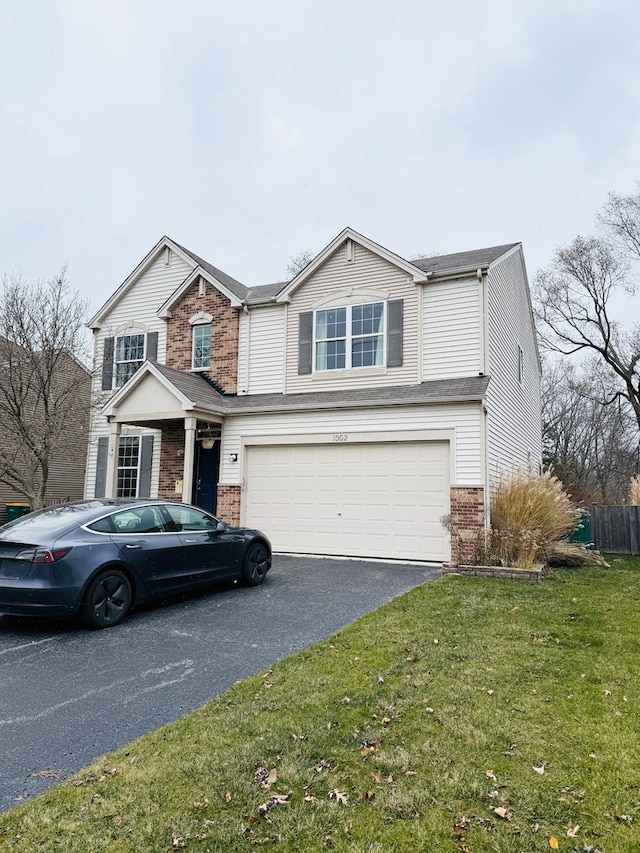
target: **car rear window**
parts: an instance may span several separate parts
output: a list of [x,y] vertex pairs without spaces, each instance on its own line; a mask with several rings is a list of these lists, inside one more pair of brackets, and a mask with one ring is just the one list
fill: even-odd
[[77,519],[94,506],[101,506],[97,503],[84,502],[80,504],[62,504],[47,508],[21,517],[7,524],[5,528],[30,530],[42,530],[58,528]]

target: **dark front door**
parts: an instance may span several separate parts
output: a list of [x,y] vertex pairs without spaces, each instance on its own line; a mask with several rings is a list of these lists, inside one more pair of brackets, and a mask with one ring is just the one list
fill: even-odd
[[215,441],[213,448],[209,450],[204,449],[201,442],[197,440],[195,450],[194,477],[194,504],[214,514],[217,509],[217,490],[219,473],[220,451],[220,441]]

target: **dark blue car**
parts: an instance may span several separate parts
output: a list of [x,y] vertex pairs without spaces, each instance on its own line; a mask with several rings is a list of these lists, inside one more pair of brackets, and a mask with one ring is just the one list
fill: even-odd
[[103,628],[118,624],[133,605],[181,592],[203,588],[222,581],[238,579],[248,585],[260,585],[271,565],[271,546],[266,536],[258,530],[230,527],[205,511],[187,504],[123,499],[90,499],[55,506],[31,513],[0,527],[0,613],[54,617],[79,616],[90,627]]

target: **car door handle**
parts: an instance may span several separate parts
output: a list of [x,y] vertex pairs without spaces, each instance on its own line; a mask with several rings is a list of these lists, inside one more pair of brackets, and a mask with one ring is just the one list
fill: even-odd
[[193,543],[201,541],[197,538],[184,537],[184,541],[189,543]]
[[139,549],[141,548],[140,544],[128,543],[125,546],[125,548],[130,549]]

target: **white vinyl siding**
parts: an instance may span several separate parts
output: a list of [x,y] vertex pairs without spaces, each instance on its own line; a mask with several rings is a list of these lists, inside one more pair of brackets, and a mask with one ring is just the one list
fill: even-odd
[[[266,393],[282,393],[284,389],[284,323],[285,307],[281,305],[253,308],[248,315],[241,315],[239,347],[239,358],[238,381],[239,393],[259,394]],[[248,336],[251,343],[247,347]]]
[[481,318],[480,285],[475,276],[471,279],[425,284],[423,294],[423,381],[447,378],[477,376],[483,369],[481,358]]
[[[98,438],[109,434],[108,424],[99,411],[118,389],[105,392],[101,390],[101,372],[105,338],[128,334],[159,332],[157,358],[160,363],[166,362],[166,322],[156,316],[157,310],[185,279],[196,264],[186,264],[174,251],[170,265],[165,264],[164,250],[143,272],[102,321],[102,328],[94,334],[94,374],[92,382],[94,407],[91,413],[90,437],[87,458],[84,495],[94,496]],[[154,441],[152,479],[152,494],[157,494],[157,486],[159,477],[160,431],[150,431],[157,437]],[[131,434],[141,434],[140,430],[131,430]]]
[[[491,267],[488,277],[487,292],[489,315],[489,368],[490,380],[487,393],[487,430],[489,478],[494,479],[503,470],[509,470],[514,466],[541,463],[540,374],[525,271],[521,253],[515,251]],[[519,381],[519,347],[522,351],[523,380]]]
[[362,442],[349,443],[273,445],[247,447],[247,489],[245,495],[245,512],[248,525],[268,531],[275,551],[418,560],[445,561],[449,556],[448,538],[440,519],[449,512],[449,443],[444,441]]
[[[480,404],[461,404],[448,405],[388,407],[331,411],[298,412],[228,416],[225,422],[221,458],[221,485],[236,485],[242,483],[244,462],[242,456],[243,443],[251,443],[252,437],[275,436],[279,437],[322,434],[330,440],[336,435],[356,436],[366,432],[383,433],[388,437],[394,433],[410,431],[449,431],[453,436],[451,485],[483,486],[483,473],[481,441],[482,417]],[[240,464],[229,461],[233,453],[238,454]]]
[[[413,384],[419,381],[417,344],[418,336],[418,288],[407,273],[354,242],[354,260],[348,263],[344,246],[339,247],[292,296],[287,312],[286,345],[286,393]],[[351,371],[322,371],[306,375],[298,375],[298,356],[299,314],[330,307],[394,300],[403,299],[403,366],[390,368],[361,368]]]
[[[100,418],[100,424],[95,424],[89,438],[88,445],[84,497],[91,498],[95,496],[95,489],[98,447],[98,438],[109,436],[109,427],[104,418]],[[151,488],[150,493],[152,497],[158,494],[160,463],[161,431],[137,428],[123,424],[121,436],[132,436],[153,435],[154,439],[151,475]]]

